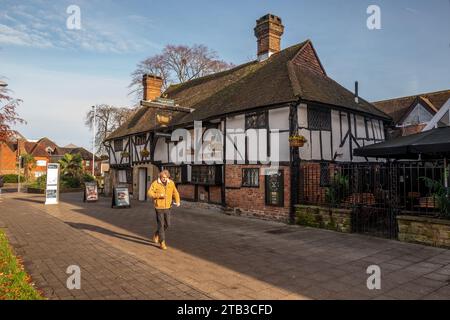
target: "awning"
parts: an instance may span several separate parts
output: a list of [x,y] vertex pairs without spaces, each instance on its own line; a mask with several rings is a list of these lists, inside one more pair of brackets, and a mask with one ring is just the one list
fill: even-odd
[[407,136],[400,137],[380,143],[355,149],[353,154],[356,156],[385,158],[408,159],[417,159],[419,154],[424,158],[435,158],[450,157],[450,127],[443,127]]

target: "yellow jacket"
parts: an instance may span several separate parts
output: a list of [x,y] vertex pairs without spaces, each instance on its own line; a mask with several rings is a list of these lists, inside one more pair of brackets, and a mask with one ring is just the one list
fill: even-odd
[[159,178],[153,182],[150,187],[147,193],[149,197],[153,198],[154,202],[155,209],[167,209],[171,208],[172,199],[175,199],[175,203],[180,204],[180,197],[175,185],[175,184],[172,180],[168,179],[166,185],[163,184]]

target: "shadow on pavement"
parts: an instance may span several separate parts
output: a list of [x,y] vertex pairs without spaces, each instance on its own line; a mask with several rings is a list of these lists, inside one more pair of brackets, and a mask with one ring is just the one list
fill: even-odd
[[104,234],[110,236],[122,239],[127,241],[134,242],[140,244],[157,246],[153,242],[143,238],[137,237],[131,235],[120,233],[101,227],[89,224],[82,223],[67,222],[65,223],[76,229],[90,231]]
[[44,202],[41,197],[39,200],[26,198],[22,198],[16,197],[17,198],[12,198],[15,200],[27,202],[37,203],[40,204],[44,204]]

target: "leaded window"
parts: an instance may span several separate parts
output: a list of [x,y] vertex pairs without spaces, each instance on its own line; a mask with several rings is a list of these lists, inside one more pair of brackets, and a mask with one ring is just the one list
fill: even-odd
[[267,113],[265,112],[258,112],[260,113],[255,113],[246,115],[245,122],[245,129],[262,129],[267,128]]
[[170,175],[170,179],[174,181],[176,183],[182,183],[182,167],[180,166],[170,166],[168,167],[164,168],[168,170]]
[[195,184],[201,184],[212,185],[220,183],[221,177],[221,175],[220,166],[208,165],[199,165],[195,166],[192,166],[191,177],[191,182]]
[[121,139],[116,139],[118,140],[114,140],[114,151],[123,151],[123,140]]
[[242,171],[242,186],[245,187],[259,187],[259,168],[243,168]]
[[310,107],[308,107],[308,128],[314,130],[326,130],[331,131],[331,112],[329,109]]

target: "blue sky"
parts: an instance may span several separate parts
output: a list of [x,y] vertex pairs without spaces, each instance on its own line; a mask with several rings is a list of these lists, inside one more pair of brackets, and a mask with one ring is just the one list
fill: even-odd
[[[23,99],[19,112],[29,123],[18,128],[27,138],[34,139],[46,136],[63,145],[70,143],[90,147],[91,134],[84,124],[84,113],[94,104],[105,103],[120,106],[131,106],[132,98],[127,95],[130,76],[137,62],[160,51],[167,44],[204,44],[218,53],[222,59],[238,64],[254,59],[256,55],[256,39],[253,34],[256,19],[269,12],[281,17],[285,26],[282,44],[283,48],[310,38],[313,43],[329,76],[351,90],[356,79],[360,82],[360,95],[371,101],[450,88],[450,0],[415,1],[411,0],[345,0],[271,0],[243,0],[139,1],[85,0],[35,1],[0,0],[0,76],[7,80],[16,97]],[[373,3],[381,8],[381,30],[369,30],[366,25],[367,16],[366,9]],[[81,30],[66,29],[67,7],[74,4],[81,8]]]

